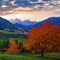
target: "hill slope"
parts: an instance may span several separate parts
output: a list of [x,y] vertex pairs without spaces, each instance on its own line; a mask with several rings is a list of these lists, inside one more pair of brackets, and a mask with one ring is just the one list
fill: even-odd
[[24,34],[28,32],[26,31],[21,27],[20,28],[14,24],[13,24],[7,20],[1,17],[0,18],[0,33],[9,34]]
[[16,29],[15,25],[11,23],[7,20],[1,17],[0,18],[0,30],[7,29]]
[[51,21],[52,23],[52,25],[57,24],[59,24],[60,27],[60,17],[51,17],[49,18],[44,20],[44,21],[39,22],[32,27],[37,27],[42,26],[42,24],[43,22],[47,22]]

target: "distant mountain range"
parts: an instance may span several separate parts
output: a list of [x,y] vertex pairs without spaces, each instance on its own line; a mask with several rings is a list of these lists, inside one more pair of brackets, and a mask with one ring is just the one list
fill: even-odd
[[40,22],[32,21],[28,20],[22,21],[18,19],[17,19],[13,21],[12,22],[12,23],[5,19],[1,17],[0,18],[0,29],[7,29],[5,28],[12,29],[17,29],[15,28],[23,29],[25,32],[25,30],[29,30],[33,27],[38,27],[42,26],[42,23],[45,22],[51,21],[53,25],[54,24],[59,24],[60,27],[60,17],[51,17]]
[[21,20],[16,18],[16,19],[13,20],[12,18],[11,23],[16,24],[21,24],[26,26],[29,25],[34,25],[38,22],[37,21],[33,21],[27,20],[21,21]]
[[26,20],[22,21],[21,20],[16,18],[17,19],[12,20],[11,22],[16,26],[21,28],[25,30],[30,30],[31,29],[33,25],[37,24],[37,22],[35,21]]
[[51,21],[53,25],[54,24],[59,24],[60,26],[60,17],[51,17],[49,18],[44,20],[40,22],[36,22],[34,21],[32,22],[28,20],[23,22],[25,22],[25,24],[21,23],[17,22],[19,23],[15,23],[16,26],[22,28],[26,30],[29,30],[33,27],[38,27],[42,26],[43,21],[44,22],[48,22]]

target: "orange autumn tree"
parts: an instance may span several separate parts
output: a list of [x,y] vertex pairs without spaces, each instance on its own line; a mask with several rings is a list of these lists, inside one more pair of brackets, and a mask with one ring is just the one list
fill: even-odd
[[36,52],[41,53],[41,56],[43,56],[44,52],[46,52],[54,50],[55,52],[55,48],[58,46],[60,46],[60,42],[59,44],[60,38],[60,30],[58,26],[59,25],[55,25],[53,26],[51,22],[50,22],[45,23],[47,22],[43,23],[43,26],[42,27],[34,28],[31,29],[28,34],[28,40],[26,44],[26,49],[32,51],[32,53],[38,53]]
[[22,50],[18,48],[20,47],[19,46],[16,41],[16,40],[13,39],[11,43],[9,44],[9,48],[6,49],[6,52],[9,53],[16,54],[20,52]]

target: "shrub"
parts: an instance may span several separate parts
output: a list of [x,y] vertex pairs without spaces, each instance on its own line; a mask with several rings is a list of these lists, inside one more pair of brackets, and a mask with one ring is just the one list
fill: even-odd
[[18,44],[15,40],[11,40],[13,41],[9,44],[9,48],[6,49],[7,54],[8,53],[15,54],[20,53],[21,49],[20,49]]

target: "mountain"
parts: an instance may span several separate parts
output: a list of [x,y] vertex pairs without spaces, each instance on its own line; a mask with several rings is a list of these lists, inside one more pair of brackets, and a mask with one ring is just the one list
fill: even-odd
[[34,25],[38,22],[35,21],[25,20],[21,23],[24,25]]
[[1,17],[0,18],[0,30],[2,30],[0,33],[5,34],[7,34],[3,32],[15,32],[17,34],[27,34],[28,32],[29,31],[25,31],[22,27],[20,28],[13,24],[7,20]]
[[49,18],[44,20],[40,22],[39,22],[32,27],[37,27],[42,26],[43,21],[44,22],[48,22],[51,21],[52,23],[52,25],[57,24],[59,24],[60,27],[60,17],[51,17]]
[[16,29],[15,25],[10,22],[7,20],[1,17],[0,18],[0,30],[9,29]]
[[14,25],[25,30],[30,30],[31,29],[33,25],[25,25],[17,23]]
[[40,22],[32,21],[32,22],[28,20],[23,21],[23,23],[19,22],[21,23],[15,23],[16,26],[24,29],[25,30],[29,30],[33,27],[38,27],[42,26],[43,21],[44,22],[48,22],[51,21],[53,25],[54,24],[59,24],[60,26],[60,17],[51,17],[49,18],[48,18]]
[[36,24],[38,22],[34,21],[26,20],[22,21],[18,19],[14,19],[16,20],[12,20],[12,23],[16,25],[14,26],[21,28],[25,30],[29,30],[33,27],[32,26]]
[[16,18],[16,19],[10,21],[16,26],[16,27],[21,28],[25,30],[29,30],[33,27],[37,27],[42,26],[43,21],[44,22],[48,22],[51,21],[53,25],[54,24],[59,24],[60,26],[60,17],[51,17],[49,18],[48,18],[40,22],[33,21],[27,20],[21,21],[21,20]]
[[17,18],[15,19],[11,19],[10,22],[14,24],[17,23],[21,23],[23,22],[19,19]]
[[21,21],[21,20],[16,18],[16,19],[13,20],[12,18],[11,23],[16,24],[16,23],[18,24],[27,25],[25,26],[29,25],[33,25],[37,23],[36,21],[32,21],[28,20]]

